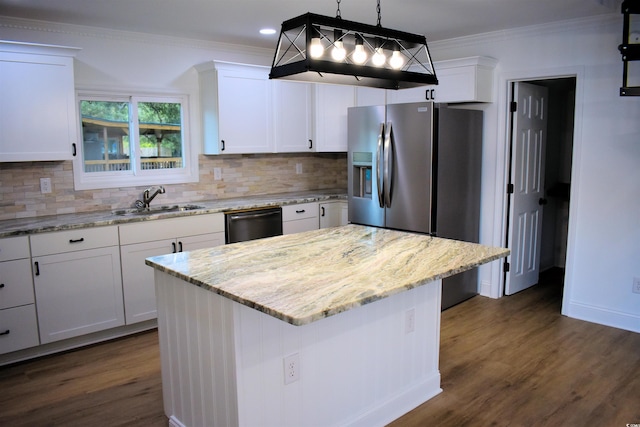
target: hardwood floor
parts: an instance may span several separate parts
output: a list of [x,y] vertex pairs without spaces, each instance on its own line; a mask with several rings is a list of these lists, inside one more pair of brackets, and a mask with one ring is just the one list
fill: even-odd
[[[640,335],[560,316],[562,272],[554,271],[541,276],[541,284],[513,296],[498,300],[476,297],[444,312],[442,320],[440,367],[444,392],[392,423],[389,427],[462,426],[624,426],[628,423],[640,423]],[[153,331],[79,350],[6,367],[0,368],[0,426],[166,426],[168,421],[163,413],[157,334]]]
[[515,295],[497,300],[476,297],[444,312],[442,319],[440,364],[442,393],[393,423],[389,427],[445,426],[624,426],[628,423],[640,423],[640,334],[594,324],[561,316],[562,270],[554,270],[542,275],[538,285]]

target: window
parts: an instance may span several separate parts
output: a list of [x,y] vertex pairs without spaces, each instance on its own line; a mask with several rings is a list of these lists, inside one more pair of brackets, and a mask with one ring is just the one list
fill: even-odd
[[78,94],[81,144],[76,144],[77,151],[74,163],[75,189],[88,189],[177,183],[197,181],[197,161],[190,159],[189,152],[187,125],[188,121],[188,105],[186,96],[130,96]]

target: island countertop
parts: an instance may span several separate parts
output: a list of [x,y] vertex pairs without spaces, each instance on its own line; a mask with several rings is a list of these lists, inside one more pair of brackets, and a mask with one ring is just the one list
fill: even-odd
[[508,249],[498,248],[418,234],[356,225],[343,226],[257,240],[193,251],[146,258],[146,264],[175,277],[297,326],[307,324],[321,319],[472,268],[508,255]]

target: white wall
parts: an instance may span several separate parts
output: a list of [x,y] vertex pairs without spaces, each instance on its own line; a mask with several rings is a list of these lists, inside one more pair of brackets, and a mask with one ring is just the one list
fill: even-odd
[[[570,221],[563,313],[570,316],[640,332],[640,294],[631,293],[633,277],[640,277],[640,97],[618,97],[622,74],[622,63],[617,47],[621,40],[622,14],[616,14],[608,17],[568,22],[510,31],[505,31],[429,44],[435,61],[474,56],[489,56],[498,59],[495,81],[496,102],[482,107],[485,112],[481,240],[485,244],[502,245],[504,240],[504,200],[508,81],[572,75],[577,76],[575,128]],[[78,87],[105,88],[122,87],[188,93],[191,101],[193,140],[201,141],[198,113],[197,76],[193,66],[213,59],[266,65],[270,63],[272,52],[258,49],[241,49],[212,42],[153,37],[131,33],[121,33],[88,28],[28,22],[0,17],[0,39],[76,46],[82,48],[76,59],[76,83]],[[494,297],[501,296],[500,262],[482,268],[480,274],[482,294]]]
[[[489,34],[430,44],[431,51],[435,61],[478,55],[489,56],[498,59],[495,81],[496,102],[485,109],[485,131],[481,242],[500,246],[504,240],[504,196],[508,85],[508,81],[572,75],[577,76],[575,133],[565,294],[563,313],[569,316],[630,330],[640,332],[640,294],[632,293],[633,277],[640,277],[640,97],[619,97],[622,78],[622,62],[617,47],[621,42],[622,14],[601,18],[575,21]],[[494,297],[500,296],[500,265],[493,263],[481,270],[482,293]]]

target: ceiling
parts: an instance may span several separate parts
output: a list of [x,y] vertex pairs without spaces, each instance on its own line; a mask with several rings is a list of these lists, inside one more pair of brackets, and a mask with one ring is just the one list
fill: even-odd
[[[0,0],[0,15],[4,16],[57,22],[220,42],[274,49],[278,34],[266,36],[258,34],[261,28],[270,27],[279,31],[282,21],[309,12],[336,17],[337,3],[332,0],[78,0]],[[425,35],[430,42],[505,29],[606,14],[620,13],[621,0],[381,0],[381,23],[383,27]],[[340,0],[341,18],[375,25],[377,21],[376,0]]]

